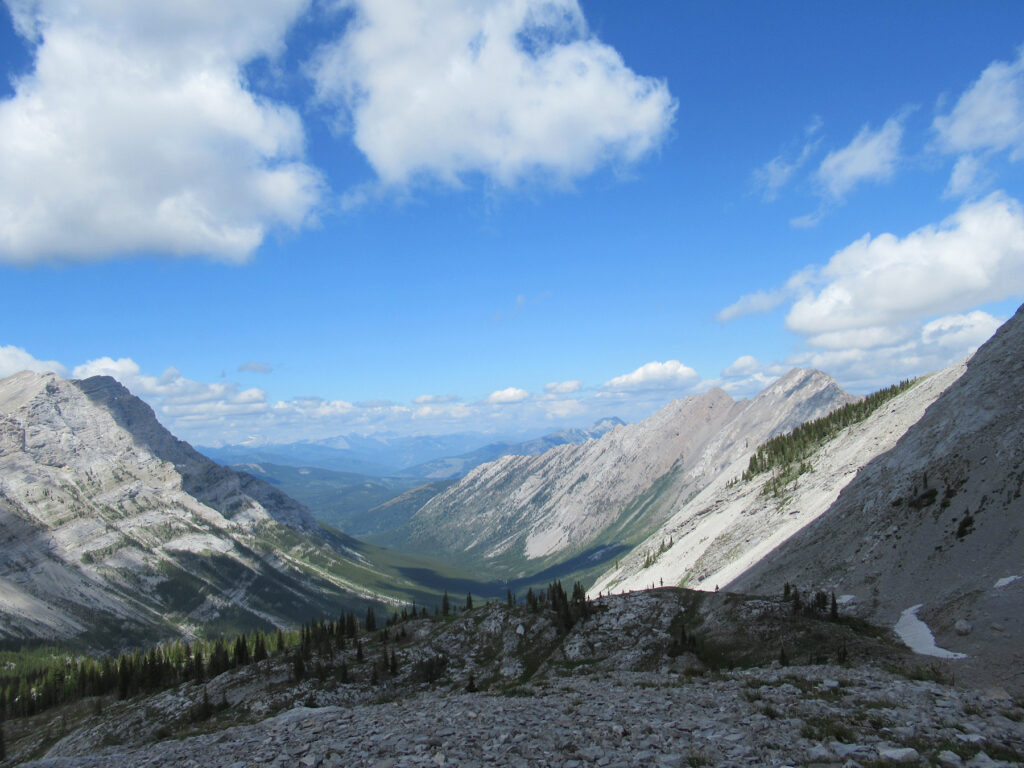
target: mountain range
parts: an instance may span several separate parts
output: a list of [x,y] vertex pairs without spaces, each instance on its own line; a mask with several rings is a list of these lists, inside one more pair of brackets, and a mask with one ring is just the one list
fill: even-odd
[[[590,429],[563,432],[524,444],[500,444],[522,452],[477,465],[463,477],[419,485],[412,478],[394,479],[385,492],[365,483],[359,516],[374,540],[403,550],[383,566],[379,549],[321,524],[306,506],[281,491],[293,487],[332,498],[340,478],[286,465],[247,464],[242,471],[217,465],[163,429],[150,408],[109,377],[67,382],[52,374],[21,373],[0,382],[0,643],[27,639],[72,640],[97,649],[219,628],[287,626],[340,608],[406,599],[429,582],[431,589],[490,589],[558,577],[582,579],[593,596],[669,585],[762,594],[833,592],[845,611],[894,628],[917,652],[954,660],[978,681],[1000,665],[1024,670],[1016,638],[1024,631],[1024,560],[1020,529],[1024,472],[1024,308],[967,362],[859,399],[821,371],[793,369],[751,400],[736,400],[718,388],[674,401],[639,424],[604,421]],[[477,578],[458,581],[411,558],[426,553]],[[1024,681],[1016,671],[1001,681],[1024,690]],[[476,448],[465,453],[467,464],[487,454]]]
[[592,553],[595,565],[636,544],[735,460],[770,437],[856,399],[819,371],[794,370],[750,401],[735,401],[721,388],[678,400],[636,425],[618,425],[596,440],[559,446],[536,456],[511,455],[478,467],[425,504],[406,525],[377,541],[401,549],[430,551],[494,577],[515,578],[580,554]]
[[75,643],[104,650],[191,632],[198,627],[227,631],[237,627],[286,626],[345,606],[362,609],[384,597],[372,587],[382,578],[364,556],[366,546],[348,536],[322,528],[305,507],[261,480],[216,464],[173,436],[158,423],[152,410],[109,376],[66,382],[55,375],[24,372],[0,381],[0,641],[10,644],[32,638]]

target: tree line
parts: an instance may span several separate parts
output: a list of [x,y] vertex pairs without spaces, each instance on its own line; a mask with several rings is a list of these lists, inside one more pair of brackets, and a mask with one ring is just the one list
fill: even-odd
[[845,405],[820,418],[805,423],[785,434],[774,437],[759,446],[750,459],[747,470],[741,475],[744,482],[751,480],[763,473],[772,472],[774,476],[766,483],[764,494],[778,494],[796,477],[812,469],[806,460],[821,446],[845,428],[864,420],[885,403],[912,386],[918,379],[910,379],[872,393],[856,402]]

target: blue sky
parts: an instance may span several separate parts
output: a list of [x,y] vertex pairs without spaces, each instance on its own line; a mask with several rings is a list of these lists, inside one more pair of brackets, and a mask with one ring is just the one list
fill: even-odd
[[0,29],[0,279],[5,303],[0,329],[0,376],[29,367],[75,377],[108,372],[148,401],[177,434],[195,442],[287,441],[348,433],[537,432],[611,415],[638,420],[671,399],[718,386],[747,397],[793,365],[821,367],[857,393],[947,365],[969,353],[1018,307],[1024,286],[1024,5],[1005,2],[943,3],[516,2],[274,1],[163,4],[7,0]]

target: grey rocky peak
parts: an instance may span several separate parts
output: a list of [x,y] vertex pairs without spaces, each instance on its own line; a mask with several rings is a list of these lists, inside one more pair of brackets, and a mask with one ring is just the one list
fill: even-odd
[[727,467],[768,438],[855,399],[821,371],[794,369],[751,401],[735,401],[721,388],[676,400],[638,424],[616,426],[599,438],[576,445],[562,445],[537,456],[509,456],[479,467],[425,505],[394,538],[399,546],[435,551],[498,575],[514,575],[523,570],[537,570],[539,565],[573,556],[601,543],[635,543],[654,530],[683,503],[704,488]]
[[1024,383],[1024,311],[1022,307],[967,363],[965,372],[943,392],[889,449],[866,464],[821,517],[732,582],[737,589],[773,592],[785,581],[816,584],[852,596],[863,615],[892,626],[909,609],[933,633],[937,646],[969,657],[958,663],[963,675],[981,676],[1017,691],[1024,689],[1024,657],[1020,653],[1024,631]]
[[[307,509],[261,481],[215,464],[163,429],[151,409],[114,380],[103,376],[73,383],[51,374],[24,372],[0,381],[0,525],[5,542],[0,551],[0,640],[70,640],[103,650],[192,631],[195,625],[224,618],[240,624],[289,624],[354,593],[342,571],[359,560],[353,539],[329,533],[313,536],[318,527]],[[332,565],[313,572],[303,564],[310,556]]]

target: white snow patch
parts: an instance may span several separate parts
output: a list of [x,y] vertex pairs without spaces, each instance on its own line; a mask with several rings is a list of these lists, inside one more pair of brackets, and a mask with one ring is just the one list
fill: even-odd
[[918,604],[903,611],[894,629],[901,639],[915,653],[941,658],[956,659],[968,658],[966,654],[943,649],[936,646],[934,637],[928,625],[917,617],[917,613],[923,604]]
[[1022,578],[1020,575],[1015,575],[1006,577],[1000,579],[995,583],[994,588],[1001,588],[1006,586]]
[[837,597],[836,601],[838,605],[847,605],[856,602],[856,596],[851,594],[844,594]]

